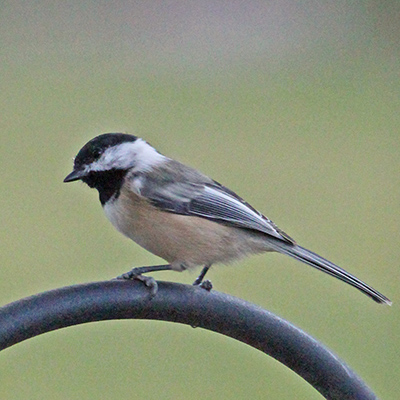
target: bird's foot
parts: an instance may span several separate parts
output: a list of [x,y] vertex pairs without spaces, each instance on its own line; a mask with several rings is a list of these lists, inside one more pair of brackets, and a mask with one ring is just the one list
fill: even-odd
[[209,280],[203,280],[205,276],[209,269],[210,269],[211,265],[208,265],[204,266],[200,274],[193,283],[194,286],[199,286],[199,287],[208,291],[211,291],[212,287],[213,287],[211,281]]
[[143,282],[150,290],[151,297],[153,297],[157,294],[158,290],[158,285],[156,281],[153,277],[143,275],[144,273],[167,270],[171,270],[171,265],[159,265],[155,266],[147,266],[134,268],[126,273],[122,274],[114,279],[121,280],[137,280]]
[[199,285],[199,287],[210,292],[212,290],[213,286],[211,281],[210,280],[206,280],[202,282]]

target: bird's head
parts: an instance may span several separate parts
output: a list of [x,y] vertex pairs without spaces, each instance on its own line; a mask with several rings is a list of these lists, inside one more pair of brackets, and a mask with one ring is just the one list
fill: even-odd
[[166,158],[156,151],[152,146],[142,139],[132,135],[121,133],[105,133],[94,138],[84,145],[78,153],[74,160],[74,167],[72,172],[65,177],[64,182],[70,182],[81,180],[86,183],[89,187],[96,188],[99,192],[102,204],[109,200],[114,194],[120,190],[124,178],[128,171],[132,171],[139,174],[150,170]]

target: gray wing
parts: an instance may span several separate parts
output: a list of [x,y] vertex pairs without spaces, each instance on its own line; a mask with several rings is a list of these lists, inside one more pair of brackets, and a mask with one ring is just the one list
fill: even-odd
[[191,173],[190,179],[185,179],[185,175],[173,173],[176,171],[168,171],[162,175],[156,174],[146,176],[140,191],[151,203],[162,210],[183,215],[196,216],[241,228],[259,231],[290,243],[294,243],[293,239],[283,232],[270,220],[264,216],[233,192],[216,182],[194,170],[184,170]]
[[192,215],[196,215],[226,223],[242,228],[250,229],[262,232],[291,243],[295,243],[292,239],[282,231],[270,220],[264,216],[233,192],[216,182],[214,185],[205,185],[201,193],[190,202],[189,209]]

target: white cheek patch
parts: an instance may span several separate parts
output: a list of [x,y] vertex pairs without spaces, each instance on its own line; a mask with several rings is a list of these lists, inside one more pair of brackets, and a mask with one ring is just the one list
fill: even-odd
[[133,168],[133,171],[146,171],[151,169],[155,166],[164,161],[166,157],[157,152],[153,147],[140,138],[133,142],[126,142],[106,149],[99,159],[86,167],[87,171],[105,171],[113,169],[128,169]]

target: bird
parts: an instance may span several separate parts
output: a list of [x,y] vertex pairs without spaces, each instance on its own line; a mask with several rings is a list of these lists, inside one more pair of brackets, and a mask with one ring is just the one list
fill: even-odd
[[183,271],[197,267],[204,267],[193,285],[205,284],[204,278],[211,265],[221,263],[226,264],[254,254],[276,252],[287,255],[339,279],[356,288],[378,303],[392,304],[388,298],[339,266],[300,245],[269,219],[231,190],[195,169],[162,154],[143,139],[127,133],[105,133],[93,138],[81,148],[74,159],[73,171],[64,178],[65,183],[81,180],[91,188],[97,189],[100,201],[106,216],[117,230],[148,251],[165,260],[168,264],[133,268],[130,272],[119,276],[125,279],[140,279],[147,284],[150,277],[144,277],[144,273],[163,270]]

